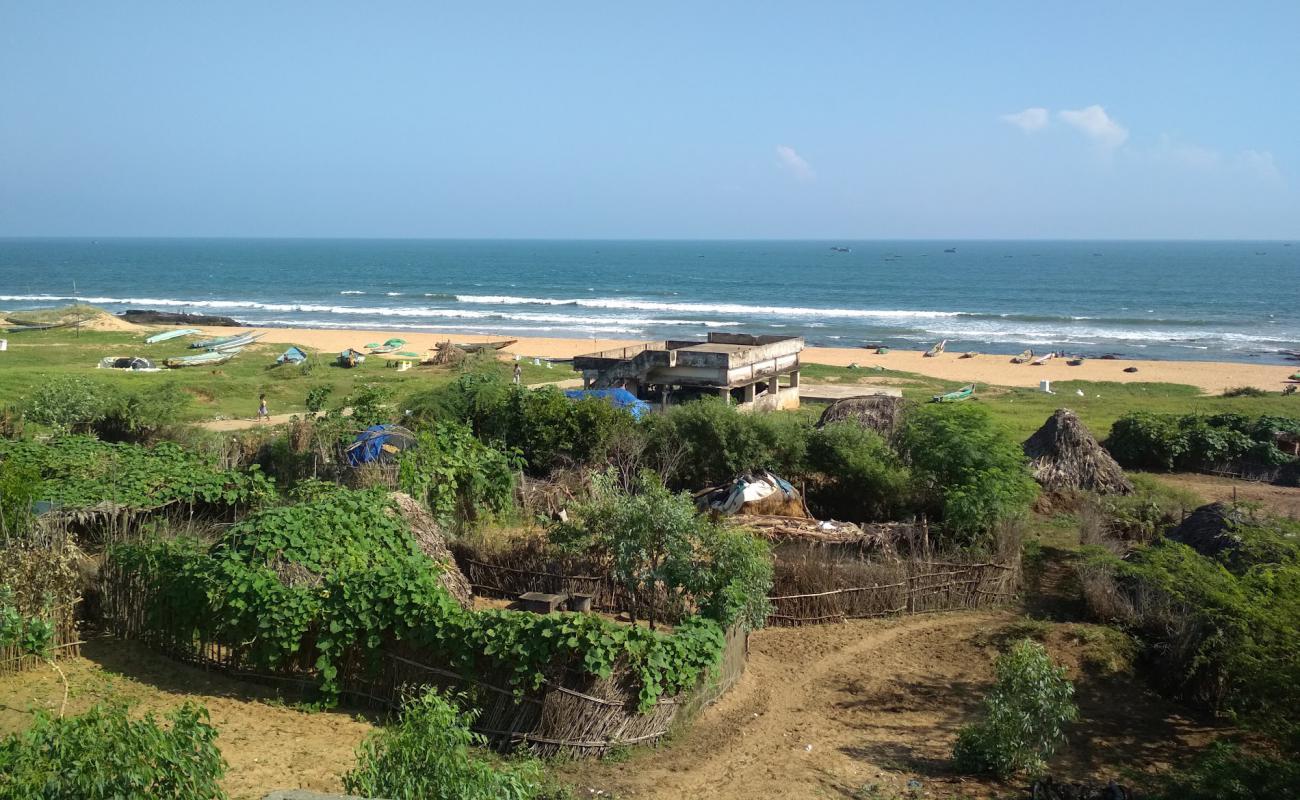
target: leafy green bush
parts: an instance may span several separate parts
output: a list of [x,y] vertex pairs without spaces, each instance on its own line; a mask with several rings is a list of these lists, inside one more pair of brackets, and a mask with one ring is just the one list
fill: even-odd
[[1024,514],[1037,495],[1037,485],[1030,476],[1021,447],[996,425],[987,411],[978,405],[935,404],[919,407],[909,414],[900,435],[901,449],[911,468],[922,507],[940,520],[942,531],[959,543],[977,544],[1001,522]]
[[328,384],[322,384],[311,387],[306,394],[304,403],[307,409],[313,413],[318,413],[325,409],[329,396],[332,392],[334,387]]
[[517,468],[517,460],[479,440],[465,427],[456,423],[438,423],[418,434],[416,445],[402,452],[399,464],[399,484],[403,491],[427,502],[434,514],[445,524],[458,524],[476,519],[486,512],[501,512],[513,503],[514,472]]
[[163,429],[180,421],[192,398],[176,384],[169,383],[146,391],[119,394],[106,405],[101,415],[91,423],[95,434],[104,441],[119,442],[147,442]]
[[32,505],[42,495],[42,483],[40,475],[34,465],[11,459],[0,460],[0,535],[11,535],[22,531],[28,527],[32,518]]
[[107,384],[80,377],[54,377],[39,384],[25,402],[25,414],[28,419],[39,424],[46,425],[62,432],[84,432],[107,411],[117,398],[117,393]]
[[[1166,530],[1181,521],[1189,512],[1203,504],[1203,500],[1190,491],[1171,486],[1148,474],[1132,473],[1129,477],[1135,491],[1128,495],[1107,495],[1095,497],[1092,506],[1098,512],[1099,520],[1106,530],[1098,532],[1130,542],[1149,542]],[[1085,522],[1091,521],[1091,515],[1085,515]]]
[[208,551],[202,543],[184,539],[117,544],[107,552],[112,567],[132,576],[151,592],[145,602],[151,632],[160,640],[188,648],[196,640],[224,643],[242,658],[261,668],[316,671],[327,701],[337,697],[345,664],[357,679],[378,671],[380,650],[396,641],[447,668],[509,685],[520,693],[538,689],[546,677],[570,671],[607,678],[625,670],[638,690],[641,708],[648,708],[662,695],[692,689],[705,673],[717,667],[723,644],[723,630],[716,621],[696,616],[683,620],[669,636],[637,626],[621,626],[595,614],[534,614],[500,610],[473,612],[460,607],[439,583],[440,568],[423,554],[382,493],[337,489],[296,505],[265,509],[236,524]]
[[1064,739],[1064,725],[1078,718],[1073,699],[1074,690],[1062,667],[1054,666],[1043,646],[1026,638],[997,658],[995,686],[985,698],[983,719],[960,730],[953,757],[959,770],[971,773],[991,773],[1003,779],[1022,771],[1039,772],[1045,767],[1045,760]]
[[0,585],[0,648],[9,647],[16,647],[22,654],[43,657],[47,656],[54,639],[54,626],[49,620],[39,616],[27,616],[20,611],[13,596],[13,590],[8,586]]
[[1267,800],[1300,800],[1300,759],[1249,752],[1229,743],[1217,742],[1199,754],[1182,769],[1170,772],[1158,779],[1156,789],[1148,795],[1156,800]]
[[589,464],[602,459],[609,441],[620,431],[633,427],[635,422],[630,413],[601,399],[592,398],[571,400],[555,387],[532,389],[511,386],[506,392],[501,403],[480,421],[480,435],[521,453],[531,473],[543,476],[558,467],[575,464]]
[[169,714],[170,727],[165,727],[151,714],[137,720],[130,719],[124,706],[96,707],[79,716],[57,719],[39,711],[31,728],[0,741],[0,796],[12,800],[117,800],[121,798],[147,798],[163,800],[216,800],[227,797],[218,784],[226,766],[215,744],[217,732],[209,723],[205,708],[187,703]]
[[831,424],[813,432],[808,443],[808,465],[814,476],[808,487],[808,501],[820,517],[856,521],[872,521],[893,518],[909,504],[910,473],[899,457],[879,434],[848,421]]
[[1157,414],[1149,412],[1134,412],[1116,420],[1104,445],[1124,467],[1160,471],[1180,470],[1201,471],[1243,461],[1268,466],[1283,465],[1295,460],[1276,448],[1274,440],[1278,433],[1300,433],[1300,419],[1271,416],[1251,417],[1231,412],[1212,416]]
[[461,711],[435,690],[431,689],[405,703],[398,722],[369,735],[358,749],[358,765],[344,777],[344,788],[351,794],[400,800],[530,800],[540,793],[541,769],[535,761],[521,760],[497,766],[473,753],[473,748],[485,745],[484,737],[469,730],[478,713],[472,710]]
[[104,443],[92,438],[72,436],[45,442],[0,440],[0,463],[28,465],[41,480],[40,499],[55,501],[69,508],[86,508],[108,500],[133,509],[154,509],[173,503],[183,503],[246,507],[266,502],[274,496],[273,485],[256,468],[246,471],[221,471],[198,456],[174,444],[164,442],[150,448],[135,445]]
[[752,628],[761,627],[767,615],[767,596],[772,584],[771,554],[766,542],[746,531],[720,526],[698,512],[689,494],[672,494],[652,472],[642,472],[632,492],[622,488],[610,472],[593,479],[592,499],[573,509],[573,521],[556,526],[550,538],[560,546],[608,561],[612,576],[647,606],[643,611],[653,627],[661,613],[658,603],[661,590],[667,593],[669,602],[690,598],[703,614],[726,627],[738,621]]
[[769,470],[788,478],[802,473],[805,467],[807,440],[811,427],[809,419],[801,415],[786,413],[744,413],[718,399],[709,398],[670,408],[667,413],[646,420],[647,430],[653,445],[661,449],[680,449],[683,454],[678,474],[673,476],[672,485],[695,489],[722,483],[743,472]]
[[394,409],[392,405],[394,394],[392,387],[381,384],[368,383],[355,387],[353,393],[342,400],[339,408],[352,408],[350,419],[355,427],[365,428],[380,424],[392,423],[394,416]]

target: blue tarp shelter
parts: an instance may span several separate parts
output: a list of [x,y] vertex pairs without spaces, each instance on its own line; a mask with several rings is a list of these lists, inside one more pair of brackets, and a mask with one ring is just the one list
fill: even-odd
[[282,355],[277,358],[277,364],[296,364],[301,363],[307,360],[308,354],[303,350],[296,346],[290,346]]
[[626,389],[615,388],[613,389],[601,389],[585,390],[577,389],[564,391],[567,398],[574,399],[596,398],[605,400],[618,408],[623,408],[629,411],[635,419],[640,419],[645,414],[651,411],[650,404],[638,398]]
[[398,454],[415,443],[415,436],[407,429],[393,425],[374,425],[361,432],[346,450],[345,455],[350,466],[356,467],[369,463],[390,463],[395,460]]

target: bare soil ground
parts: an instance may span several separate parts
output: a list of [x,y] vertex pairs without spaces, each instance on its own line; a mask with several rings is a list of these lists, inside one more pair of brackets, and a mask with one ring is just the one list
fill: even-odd
[[1209,501],[1238,501],[1257,503],[1266,511],[1281,516],[1300,519],[1300,487],[1288,487],[1216,476],[1192,473],[1177,473],[1156,476],[1159,480],[1193,492]]
[[620,763],[582,763],[560,768],[582,797],[602,792],[619,798],[846,798],[889,797],[915,792],[932,797],[992,797],[1012,795],[1022,788],[960,776],[950,770],[949,759],[958,729],[973,719],[992,678],[992,662],[1001,647],[1027,633],[1044,639],[1054,658],[1067,665],[1078,686],[1082,719],[1072,729],[1069,743],[1051,764],[1056,775],[1078,779],[1118,777],[1125,769],[1147,769],[1169,763],[1189,746],[1201,746],[1215,734],[1213,726],[1193,719],[1150,693],[1127,674],[1105,675],[1104,657],[1075,626],[1029,623],[1011,613],[955,613],[762,631],[752,636],[750,668],[735,690],[701,714],[690,731],[655,750],[638,751]]
[[[184,665],[132,643],[97,638],[84,645],[82,657],[59,662],[70,683],[67,714],[81,713],[98,703],[127,702],[136,712],[162,714],[190,699],[206,706],[219,733],[217,743],[230,767],[223,784],[233,800],[259,799],[274,788],[301,788],[332,792],[342,792],[342,776],[355,764],[354,749],[373,726],[369,720],[344,712],[310,712],[282,704],[271,690]],[[0,679],[0,737],[31,725],[33,711],[40,709],[56,714],[63,697],[63,685],[52,669],[39,669]]]

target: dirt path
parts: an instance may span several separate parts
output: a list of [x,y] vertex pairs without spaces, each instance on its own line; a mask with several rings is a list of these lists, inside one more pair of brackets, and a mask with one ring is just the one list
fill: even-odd
[[752,638],[748,672],[734,690],[700,716],[693,727],[660,749],[634,752],[624,763],[584,763],[560,768],[582,797],[601,791],[618,798],[735,798],[854,798],[906,796],[913,789],[929,797],[992,797],[1017,788],[953,774],[949,759],[959,727],[973,720],[992,677],[992,664],[1001,646],[1026,632],[1045,638],[1054,658],[1067,665],[1077,682],[1082,719],[1053,765],[1060,775],[1075,778],[1116,776],[1123,767],[1142,769],[1167,762],[1188,745],[1205,743],[1214,730],[1155,697],[1129,676],[1103,677],[1089,674],[1083,645],[1074,626],[1048,623],[1029,624],[1012,612],[961,612],[899,619],[759,631]]

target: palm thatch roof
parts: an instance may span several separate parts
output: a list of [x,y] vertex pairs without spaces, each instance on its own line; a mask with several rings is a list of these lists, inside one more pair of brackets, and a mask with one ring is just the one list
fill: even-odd
[[1211,557],[1223,551],[1237,547],[1240,543],[1234,532],[1237,526],[1249,523],[1249,516],[1239,508],[1222,502],[1215,502],[1197,508],[1178,525],[1167,533],[1167,538],[1187,545],[1203,555]]
[[429,559],[437,563],[441,569],[439,581],[454,599],[464,607],[468,608],[472,601],[472,591],[469,582],[458,567],[441,528],[426,507],[406,493],[394,492],[391,497],[400,515],[407,524],[419,547]]
[[905,401],[901,397],[885,395],[872,395],[837,400],[824,410],[817,424],[818,428],[840,421],[852,421],[887,438],[891,437],[897,429],[903,415]]
[[1057,410],[1036,433],[1024,442],[1023,449],[1031,464],[1035,479],[1049,492],[1066,492],[1084,490],[1105,494],[1132,494],[1133,487],[1121,468],[1071,410],[1062,408]]

